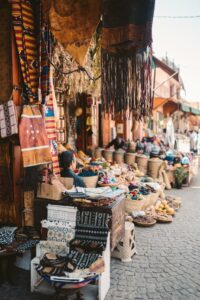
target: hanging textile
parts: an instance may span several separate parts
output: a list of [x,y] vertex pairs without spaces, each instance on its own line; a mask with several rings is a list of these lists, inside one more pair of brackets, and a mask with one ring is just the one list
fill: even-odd
[[45,115],[45,125],[48,138],[52,157],[52,164],[53,172],[55,175],[59,175],[60,173],[59,163],[58,156],[57,136],[56,129],[56,123],[55,108],[53,98],[53,93],[51,93],[47,98],[46,96],[46,101],[45,110],[46,108]]
[[23,78],[23,99],[25,104],[33,103],[38,101],[38,72],[37,49],[37,45],[35,35],[34,19],[32,7],[30,0],[10,0],[12,13],[12,17],[15,37],[18,54],[19,56],[20,66]]
[[50,163],[52,160],[51,154],[49,148],[49,144],[48,139],[45,128],[44,120],[42,115],[40,111],[40,105],[25,105],[22,112],[21,119],[19,126],[19,135],[23,161],[23,166],[26,167],[34,166],[42,164]]
[[151,62],[152,52],[150,47],[152,42],[152,23],[154,10],[155,0],[103,0],[103,23],[102,46],[102,94],[103,110],[112,114],[130,109],[132,111],[136,111],[138,117],[144,116],[149,114],[152,108],[151,77]]

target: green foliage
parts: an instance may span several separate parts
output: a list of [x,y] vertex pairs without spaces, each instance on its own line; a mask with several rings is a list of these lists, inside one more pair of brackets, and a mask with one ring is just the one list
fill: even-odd
[[183,167],[178,167],[174,172],[174,176],[176,181],[177,181],[178,184],[182,184],[182,183],[187,176],[187,173]]

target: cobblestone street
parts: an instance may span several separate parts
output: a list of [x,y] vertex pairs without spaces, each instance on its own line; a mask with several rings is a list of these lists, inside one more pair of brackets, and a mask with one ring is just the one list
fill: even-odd
[[149,228],[136,228],[136,242],[138,255],[134,256],[132,263],[122,263],[115,259],[112,260],[112,273],[111,288],[106,300],[126,299],[137,300],[157,299],[176,300],[195,300],[200,299],[200,205],[200,175],[191,182],[190,187],[179,190],[170,191],[169,194],[181,196],[183,201],[182,206],[171,224],[157,224],[153,227]]
[[[111,289],[105,300],[129,299],[134,300],[160,299],[173,300],[196,300],[200,299],[200,215],[200,176],[194,178],[189,188],[185,188],[181,190],[173,190],[168,194],[175,194],[183,197],[183,203],[181,208],[171,224],[157,224],[153,227],[149,228],[136,228],[136,235],[137,255],[135,255],[131,263],[122,263],[116,259],[112,259]],[[56,299],[56,297],[39,295],[30,293],[29,280],[29,272],[18,270],[16,284],[12,287],[6,284],[0,287],[0,300],[7,300],[16,299],[25,300]]]

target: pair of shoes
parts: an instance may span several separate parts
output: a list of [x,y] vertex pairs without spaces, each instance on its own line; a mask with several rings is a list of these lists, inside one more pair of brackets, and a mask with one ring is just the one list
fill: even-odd
[[146,188],[147,188],[151,191],[149,192],[156,193],[156,190],[152,187],[150,185],[146,184]]

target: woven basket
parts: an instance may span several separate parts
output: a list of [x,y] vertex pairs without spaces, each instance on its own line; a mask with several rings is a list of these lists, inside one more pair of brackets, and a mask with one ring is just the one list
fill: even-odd
[[144,173],[145,176],[147,174],[148,158],[147,156],[143,155],[141,155],[137,154],[136,157],[136,162],[139,170]]
[[125,156],[125,162],[129,165],[133,165],[135,162],[136,157],[136,153],[126,153]]
[[125,211],[128,213],[130,213],[137,210],[143,210],[150,206],[151,204],[152,206],[152,202],[153,202],[151,198],[151,195],[146,195],[148,196],[144,196],[144,200],[131,200],[127,198],[125,200]]
[[148,175],[153,178],[154,178],[154,179],[159,177],[159,172],[160,168],[163,164],[163,161],[158,158],[151,158],[153,159],[149,159],[148,162]]
[[98,175],[95,176],[81,177],[83,180],[87,188],[96,188],[98,180]]
[[151,193],[150,196],[151,200],[151,204],[153,204],[154,205],[158,199],[160,194],[160,191],[155,192],[157,193]]
[[97,159],[102,158],[102,154],[103,148],[96,148],[94,152],[94,157]]
[[125,151],[119,150],[117,151],[115,151],[114,154],[114,162],[116,162],[118,164],[123,164],[124,163],[124,159]]
[[106,159],[106,161],[113,163],[113,158],[114,150],[112,150],[104,149],[102,153],[104,158]]

